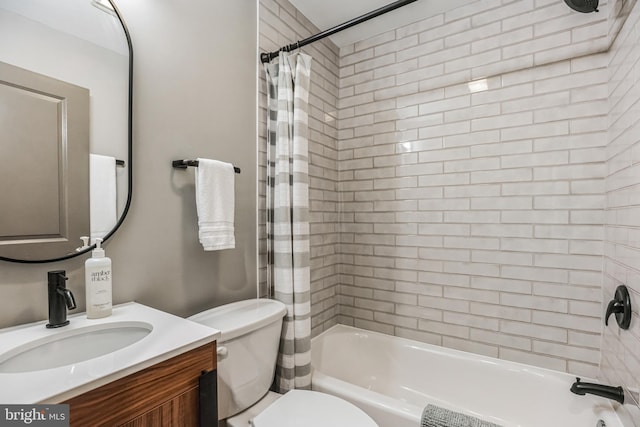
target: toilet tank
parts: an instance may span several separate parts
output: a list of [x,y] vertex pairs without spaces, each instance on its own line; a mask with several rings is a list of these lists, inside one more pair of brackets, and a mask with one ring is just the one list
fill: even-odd
[[217,364],[218,386],[218,409],[219,419],[225,419],[247,409],[263,397],[268,391],[273,381],[280,338],[283,318],[286,312],[286,306],[279,301],[266,299],[252,299],[232,303],[214,308],[189,317],[190,320],[221,330],[221,335],[218,341],[218,360]]

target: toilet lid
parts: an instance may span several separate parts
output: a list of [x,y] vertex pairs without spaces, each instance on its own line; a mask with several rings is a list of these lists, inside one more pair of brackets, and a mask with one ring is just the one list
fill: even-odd
[[254,427],[339,427],[379,427],[366,413],[354,405],[344,400],[325,393],[301,390],[291,390],[284,395],[255,417],[252,422]]

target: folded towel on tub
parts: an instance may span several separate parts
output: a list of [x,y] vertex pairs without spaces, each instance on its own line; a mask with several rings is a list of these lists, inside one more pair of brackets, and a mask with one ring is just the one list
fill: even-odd
[[421,423],[420,427],[500,427],[499,425],[481,420],[481,419],[452,411],[433,405],[429,404],[423,411]]

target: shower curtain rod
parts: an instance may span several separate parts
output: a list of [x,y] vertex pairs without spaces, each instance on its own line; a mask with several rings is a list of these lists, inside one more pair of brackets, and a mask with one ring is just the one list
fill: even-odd
[[289,52],[307,45],[344,30],[389,12],[416,1],[418,0],[399,0],[370,12],[312,36],[283,47],[280,50],[268,53],[261,53],[260,58],[262,63],[266,63],[277,57],[280,51],[284,51]]

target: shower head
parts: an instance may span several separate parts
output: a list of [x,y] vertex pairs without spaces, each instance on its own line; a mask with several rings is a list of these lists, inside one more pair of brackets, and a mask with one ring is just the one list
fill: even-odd
[[598,8],[599,0],[564,0],[567,5],[574,10],[584,13],[598,12]]

